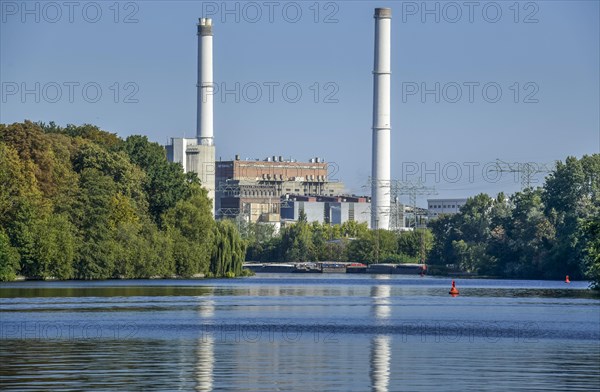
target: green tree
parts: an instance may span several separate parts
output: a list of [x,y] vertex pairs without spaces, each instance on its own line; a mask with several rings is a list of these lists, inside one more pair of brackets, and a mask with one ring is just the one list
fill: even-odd
[[430,230],[426,229],[418,229],[410,231],[405,231],[398,234],[398,253],[403,254],[415,259],[415,261],[424,261],[427,259],[428,255],[432,248],[433,244],[433,236]]
[[586,270],[587,277],[591,280],[591,287],[600,290],[600,216],[595,216],[581,225],[581,236],[585,242],[586,245],[584,253],[584,263]]
[[547,177],[542,195],[546,215],[551,223],[556,229],[556,237],[549,255],[552,276],[558,278],[567,274],[575,278],[581,278],[585,275],[586,266],[583,262],[588,247],[585,241],[586,237],[582,236],[582,224],[600,213],[600,154],[595,154],[590,156],[585,156],[578,160],[573,157],[568,157],[564,163],[558,162],[555,170]]
[[360,233],[358,236],[350,241],[347,248],[347,253],[348,261],[364,263],[366,264],[375,262],[377,258],[377,242],[375,236],[375,231],[368,231]]
[[8,236],[5,232],[0,229],[0,281],[7,281],[14,280],[18,271],[20,258],[19,254],[17,249],[11,246],[10,241]]
[[118,246],[114,239],[110,224],[111,211],[114,196],[117,192],[117,186],[111,177],[94,168],[85,168],[80,175],[79,194],[75,208],[71,212],[73,221],[79,230],[81,243],[77,257],[75,274],[78,279],[105,279],[114,276],[114,268],[118,253]]
[[212,206],[205,189],[196,184],[193,188],[193,195],[186,200],[181,200],[164,214],[162,219],[171,239],[174,244],[174,256],[177,274],[184,276],[189,276],[199,273],[207,273],[214,239],[213,232],[214,220],[212,216]]
[[145,171],[146,175],[143,186],[147,196],[149,205],[149,211],[156,223],[160,224],[162,215],[179,201],[191,196],[194,189],[190,187],[190,183],[199,184],[197,176],[194,175],[190,176],[185,174],[180,164],[167,162],[166,155],[164,149],[156,143],[152,143],[144,136],[129,136],[125,142],[125,150],[133,163],[137,165]]
[[311,227],[306,221],[306,219],[299,219],[297,223],[283,229],[282,228],[281,242],[282,250],[285,261],[292,262],[302,262],[315,261],[317,259],[313,242]]
[[76,241],[74,233],[74,228],[66,215],[50,215],[44,219],[37,222],[33,229],[34,244],[33,251],[34,266],[29,272],[29,276],[34,276],[44,278],[52,277],[58,279],[71,279],[74,275],[74,270],[73,266],[76,253]]
[[224,220],[216,223],[213,230],[215,240],[211,256],[210,271],[213,276],[222,277],[233,277],[242,275],[242,265],[245,259],[246,246],[239,233],[235,225],[230,220]]

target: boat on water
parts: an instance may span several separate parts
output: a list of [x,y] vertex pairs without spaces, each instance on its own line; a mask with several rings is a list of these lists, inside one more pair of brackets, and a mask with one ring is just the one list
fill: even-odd
[[244,263],[242,267],[252,271],[256,273],[283,273],[294,272],[295,268],[295,264],[281,263]]
[[366,265],[361,263],[333,262],[329,261],[325,262],[282,263],[244,263],[243,267],[257,273],[358,273],[381,274],[425,275],[428,267],[424,264],[410,263],[412,264],[394,264],[382,263]]
[[321,269],[323,273],[346,273],[346,263],[338,262],[322,262],[321,265]]
[[412,263],[400,264],[396,264],[381,263],[377,264],[370,264],[368,267],[366,272],[370,274],[397,274],[416,275],[420,275],[425,274],[427,268],[425,264]]
[[308,262],[304,263],[296,263],[295,265],[295,269],[291,272],[296,273],[322,273],[322,271],[318,263]]
[[367,265],[360,263],[351,263],[346,265],[346,273],[366,273],[367,271]]

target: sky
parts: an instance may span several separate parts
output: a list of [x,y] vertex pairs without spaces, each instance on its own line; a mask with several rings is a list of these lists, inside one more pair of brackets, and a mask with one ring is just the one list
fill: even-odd
[[65,125],[91,123],[122,137],[143,133],[151,140],[165,145],[170,137],[195,136],[197,65],[197,18],[213,17],[215,81],[219,90],[215,96],[215,142],[217,159],[262,158],[274,155],[303,160],[320,156],[330,163],[330,178],[344,182],[349,193],[366,194],[371,161],[374,7],[392,7],[392,178],[402,181],[423,182],[438,194],[418,197],[421,206],[428,197],[467,197],[479,193],[516,192],[522,187],[519,174],[494,171],[497,158],[515,167],[530,162],[542,170],[532,185],[541,185],[545,171],[556,160],[600,152],[600,1],[594,1],[302,1],[71,1],[0,1],[0,123],[12,123],[28,119]]

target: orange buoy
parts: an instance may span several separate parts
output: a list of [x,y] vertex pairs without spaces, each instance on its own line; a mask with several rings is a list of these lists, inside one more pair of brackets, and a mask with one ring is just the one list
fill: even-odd
[[449,292],[449,294],[453,296],[454,297],[458,295],[459,295],[459,291],[457,289],[455,285],[455,281],[453,279],[452,282],[452,286]]
[[570,283],[570,279],[568,274],[567,276],[566,274],[565,283]]

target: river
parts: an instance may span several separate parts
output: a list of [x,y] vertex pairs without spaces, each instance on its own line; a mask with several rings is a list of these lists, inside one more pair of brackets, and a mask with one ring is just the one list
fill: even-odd
[[456,280],[460,296],[449,296],[450,278],[405,276],[262,274],[250,278],[223,280],[178,280],[22,282],[0,284],[0,390],[80,390],[311,391],[502,391],[515,390],[568,391],[600,390],[600,297],[587,289],[587,282],[463,279]]

